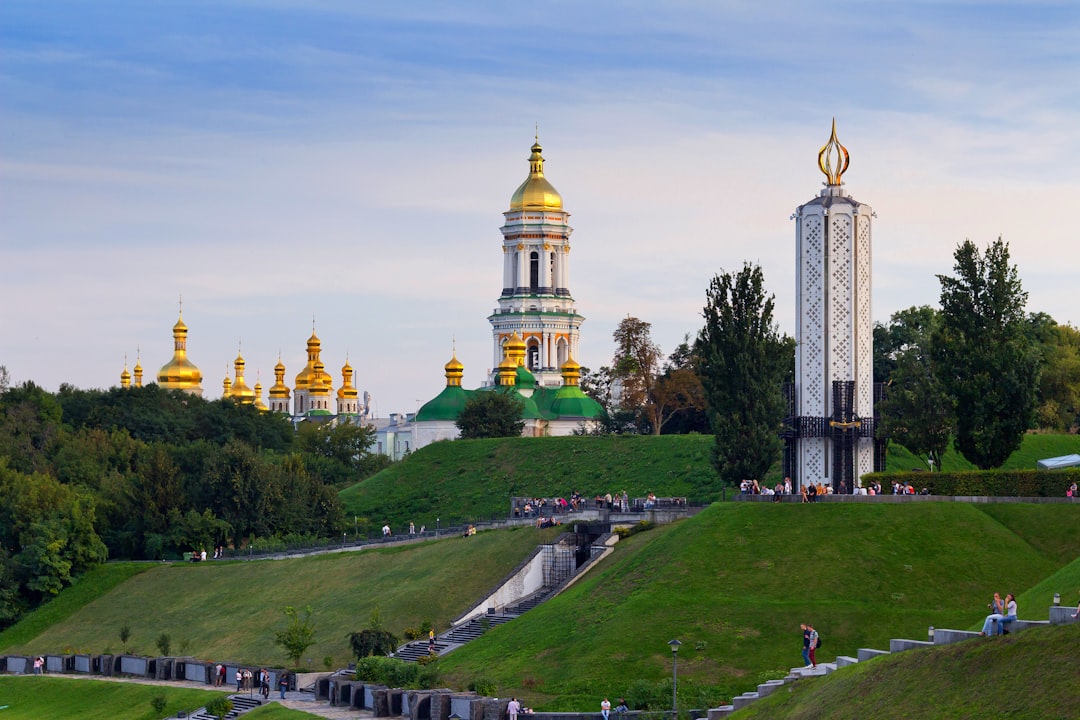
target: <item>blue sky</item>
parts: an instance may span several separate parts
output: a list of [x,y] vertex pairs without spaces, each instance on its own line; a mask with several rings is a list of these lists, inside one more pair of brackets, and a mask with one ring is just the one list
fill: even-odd
[[821,188],[816,158],[834,116],[853,161],[845,179],[852,196],[874,207],[874,317],[882,321],[899,308],[938,301],[936,274],[951,272],[953,248],[967,237],[984,246],[1000,234],[1009,243],[1034,310],[1080,325],[1075,293],[1080,252],[1072,211],[1080,198],[1080,9],[1071,2],[548,2],[429,2],[48,3],[7,1],[0,8],[0,354],[15,381],[109,387],[139,347],[148,378],[169,359],[178,295],[183,294],[191,357],[203,371],[208,396],[215,397],[240,345],[252,377],[269,387],[279,351],[292,377],[301,369],[313,315],[334,375],[348,357],[382,414],[412,410],[443,387],[442,368],[455,341],[469,387],[478,385],[491,363],[490,313],[501,289],[500,216],[527,170],[528,149],[538,122],[548,177],[562,194],[574,228],[570,289],[585,320],[580,363],[595,368],[610,361],[614,326],[627,313],[653,323],[654,339],[667,351],[698,328],[708,279],[747,260],[762,264],[782,329],[793,329],[794,228],[789,215]]

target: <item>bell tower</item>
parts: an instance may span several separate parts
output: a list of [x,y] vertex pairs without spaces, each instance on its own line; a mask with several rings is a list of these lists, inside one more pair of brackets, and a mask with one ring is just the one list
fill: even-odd
[[493,329],[492,373],[488,384],[497,384],[497,367],[504,357],[504,346],[516,332],[525,345],[524,365],[542,386],[558,386],[562,385],[561,366],[572,357],[578,356],[579,329],[585,318],[577,313],[569,287],[570,228],[561,197],[544,175],[544,160],[537,136],[529,158],[529,175],[514,193],[502,227],[503,281],[497,308],[488,319]]

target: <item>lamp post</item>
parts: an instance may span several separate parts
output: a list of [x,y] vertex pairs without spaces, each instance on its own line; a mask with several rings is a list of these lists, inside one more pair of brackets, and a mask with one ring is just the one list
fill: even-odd
[[1055,607],[1060,606],[1060,593],[1055,593],[1053,597],[1053,604]]
[[672,639],[668,644],[671,648],[673,656],[673,719],[677,717],[677,652],[682,643],[676,639]]

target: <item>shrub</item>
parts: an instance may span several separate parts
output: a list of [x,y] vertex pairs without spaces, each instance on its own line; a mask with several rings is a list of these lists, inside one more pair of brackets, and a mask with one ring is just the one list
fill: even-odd
[[1060,470],[1045,470],[1021,469],[947,472],[928,473],[924,472],[901,472],[873,473],[863,476],[864,487],[870,479],[881,482],[883,493],[889,493],[893,482],[898,481],[902,484],[911,484],[918,493],[925,487],[932,495],[957,496],[1039,497],[1065,497],[1066,490],[1074,482],[1080,482],[1080,469],[1071,468]]
[[161,694],[157,694],[152,697],[150,701],[151,706],[157,715],[159,716],[163,713],[167,703],[165,696]]
[[205,707],[208,714],[216,717],[220,720],[223,720],[233,708],[233,702],[229,699],[225,697],[219,697],[207,703]]
[[412,688],[425,687],[420,684],[421,676],[421,668],[419,664],[409,663],[397,658],[371,656],[358,659],[356,666],[355,679],[359,681],[372,682],[399,688]]
[[171,644],[171,639],[169,634],[163,631],[156,642],[156,645],[163,656],[167,656],[170,654]]
[[490,678],[479,677],[472,680],[468,685],[469,690],[485,696],[494,696],[497,689],[496,683]]

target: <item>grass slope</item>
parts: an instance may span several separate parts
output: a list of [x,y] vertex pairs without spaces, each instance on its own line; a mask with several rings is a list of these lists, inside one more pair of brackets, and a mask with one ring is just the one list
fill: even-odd
[[[576,489],[587,497],[626,490],[632,498],[651,491],[663,496],[687,496],[693,504],[706,504],[721,498],[721,486],[709,459],[714,437],[703,435],[631,436],[524,438],[440,442],[425,447],[398,463],[339,493],[346,515],[365,519],[369,530],[377,530],[386,521],[399,530],[410,522],[434,528],[437,516],[444,525],[506,516],[511,496],[568,496]],[[1022,447],[1012,454],[1003,468],[1034,468],[1038,459],[1080,452],[1080,435],[1026,435]],[[903,447],[890,442],[886,465],[891,472],[925,467],[920,460]],[[943,459],[945,470],[975,469],[952,448]],[[771,485],[781,478],[779,464],[764,479]]]
[[396,528],[411,522],[433,528],[437,516],[444,523],[507,516],[511,496],[569,496],[576,489],[587,497],[626,490],[632,498],[651,491],[663,496],[688,496],[693,503],[709,503],[720,497],[720,485],[709,459],[712,436],[690,435],[682,436],[627,436],[520,438],[438,442],[420,449],[405,460],[339,493],[346,514],[367,518],[375,525],[387,520]]
[[102,596],[132,577],[153,567],[153,564],[141,563],[111,563],[97,567],[75,580],[73,584],[53,600],[29,613],[19,623],[0,632],[0,650],[15,646],[22,645],[43,632],[50,626],[65,620],[85,605]]
[[659,683],[671,677],[670,638],[683,641],[679,656],[680,693],[691,708],[714,706],[800,663],[800,622],[813,621],[825,640],[818,661],[856,652],[858,647],[887,647],[891,637],[923,637],[928,626],[964,628],[981,619],[990,591],[1007,586],[1019,591],[1036,585],[1080,552],[1080,506],[1040,506],[1036,524],[1028,506],[938,503],[902,505],[785,505],[715,504],[693,518],[635,536],[617,545],[615,555],[559,597],[439,661],[440,669],[452,683],[483,675],[497,683],[499,696],[516,694],[545,709],[585,710],[595,706],[597,694],[634,696],[637,681]]
[[40,720],[44,719],[113,720],[119,717],[129,720],[159,720],[163,715],[154,711],[150,700],[159,695],[166,699],[165,716],[172,717],[180,710],[190,711],[199,708],[223,693],[217,691],[95,680],[67,677],[40,677],[28,676],[0,676],[0,706],[7,705],[1,712],[4,720]]
[[730,717],[740,720],[767,718],[771,720],[856,720],[877,717],[935,720],[953,718],[1007,717],[1016,720],[1068,720],[1076,718],[1080,704],[1080,684],[1077,680],[1077,667],[1080,662],[1080,625],[1033,629],[1004,638],[984,639],[888,656],[844,668],[826,677],[802,680],[748,706]]
[[316,643],[306,654],[318,669],[327,655],[343,665],[350,657],[345,634],[367,627],[372,610],[379,607],[385,627],[398,635],[428,618],[442,628],[492,588],[539,544],[554,537],[557,529],[539,531],[533,528],[518,528],[460,538],[353,553],[337,553],[298,559],[160,566],[136,576],[33,637],[14,627],[22,641],[10,649],[15,652],[120,651],[119,628],[126,623],[131,627],[130,652],[156,654],[155,641],[163,631],[170,634],[173,650],[208,659],[225,659],[260,664],[285,662],[282,650],[272,642],[274,631],[284,628],[283,605],[312,606],[316,613]]

